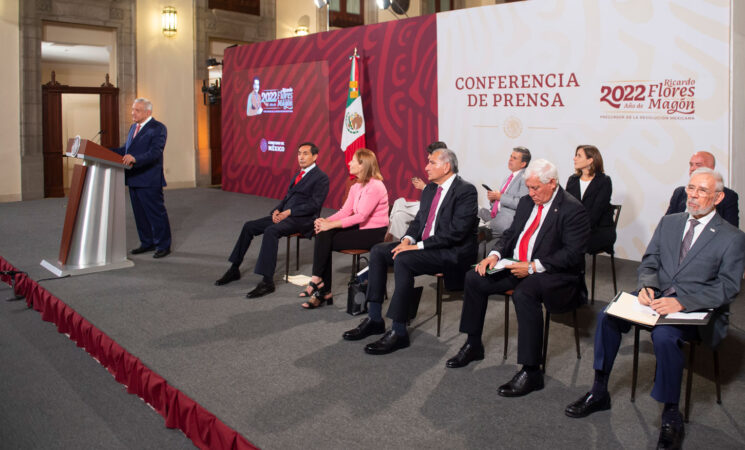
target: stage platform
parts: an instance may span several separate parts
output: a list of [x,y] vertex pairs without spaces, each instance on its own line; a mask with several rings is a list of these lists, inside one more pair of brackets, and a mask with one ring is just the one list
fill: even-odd
[[[445,369],[445,361],[456,353],[466,339],[458,330],[462,301],[456,295],[444,303],[442,334],[436,338],[434,277],[421,276],[416,284],[426,286],[418,314],[411,327],[412,347],[382,357],[363,353],[364,342],[343,342],[342,332],[357,325],[360,319],[345,314],[346,289],[352,257],[339,254],[334,255],[334,305],[312,310],[301,309],[300,287],[284,283],[285,241],[280,244],[275,293],[256,300],[244,298],[261,278],[252,272],[260,242],[254,241],[242,267],[243,279],[219,288],[212,284],[228,268],[227,258],[244,221],[270,213],[277,201],[212,189],[166,190],[166,201],[173,233],[172,255],[157,261],[149,254],[131,256],[135,267],[38,283],[168,382],[259,448],[403,448],[637,448],[655,446],[659,430],[660,405],[648,396],[654,375],[654,356],[649,334],[643,332],[636,403],[629,402],[633,336],[625,337],[610,381],[613,409],[579,420],[564,416],[564,407],[588,390],[593,378],[592,353],[595,317],[613,295],[608,258],[599,258],[597,302],[579,310],[582,359],[576,358],[570,317],[558,316],[551,326],[545,389],[520,399],[498,397],[496,389],[516,372],[517,322],[511,307],[510,338],[507,360],[503,361],[503,297],[495,295],[489,305],[485,330],[486,359],[460,369]],[[711,352],[703,348],[697,351],[691,421],[686,428],[686,448],[741,448],[745,446],[745,297],[742,293],[733,305],[732,327],[720,350],[723,405],[716,405]],[[53,275],[40,266],[40,260],[57,255],[67,199],[44,200],[0,204],[0,256],[34,280],[48,279]],[[46,400],[25,401],[27,393],[4,387],[4,404],[32,408],[23,415],[50,414],[37,406]],[[97,420],[82,426],[64,402],[54,401],[55,390],[45,392],[52,412],[81,428],[103,426]],[[619,289],[634,288],[636,262],[617,261]],[[26,429],[3,430],[0,439],[11,447],[23,433],[52,433],[28,420]],[[294,271],[294,248],[291,274],[311,274],[312,241],[301,240],[300,271]],[[24,370],[17,353],[19,343],[3,342],[0,351],[1,361],[16,361],[16,370]],[[20,302],[2,305],[6,315],[42,317]],[[121,399],[92,407],[93,415],[112,416]],[[138,246],[131,210],[127,205],[127,247]],[[188,441],[167,438],[160,448],[189,446]],[[63,337],[40,334],[24,338],[33,341]],[[100,382],[117,386],[114,378],[103,376]],[[1,406],[2,420],[15,412]],[[75,388],[85,403],[85,387]],[[138,423],[125,433],[140,433]],[[2,287],[3,297],[10,297],[10,288]],[[76,383],[75,377],[66,376],[64,383]],[[116,396],[131,397],[121,388]],[[54,368],[45,377],[55,380]],[[78,364],[73,360],[54,364]],[[143,406],[143,414],[155,415]]]

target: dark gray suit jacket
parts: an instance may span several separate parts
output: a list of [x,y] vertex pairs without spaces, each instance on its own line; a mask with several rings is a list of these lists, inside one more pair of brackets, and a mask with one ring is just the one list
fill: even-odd
[[729,305],[739,293],[745,265],[745,234],[727,222],[717,213],[706,226],[681,263],[678,263],[685,225],[689,217],[687,213],[677,213],[662,217],[648,246],[638,270],[638,289],[647,286],[663,291],[671,287],[675,289],[678,301],[688,312],[712,308],[716,310],[709,326],[700,329],[701,339],[714,348],[726,334],[729,321]]

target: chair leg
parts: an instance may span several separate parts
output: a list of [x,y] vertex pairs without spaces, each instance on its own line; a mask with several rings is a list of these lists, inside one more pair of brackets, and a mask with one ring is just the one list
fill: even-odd
[[573,311],[574,330],[576,349],[577,355],[577,359],[581,359],[580,346],[579,337],[578,322],[577,315],[577,311],[575,308]]
[[287,236],[286,249],[285,273],[285,281],[286,283],[289,281],[289,277],[290,255],[290,246],[291,236]]
[[355,254],[353,254],[352,274],[353,278],[359,271],[359,255]]
[[614,294],[615,296],[618,292],[616,278],[616,272],[615,265],[614,254],[610,254],[611,265],[612,269],[612,274],[614,290]]
[[595,304],[594,303],[595,286],[596,266],[596,256],[594,253],[592,256],[593,261],[592,262],[592,267],[591,288],[591,305]]
[[509,331],[509,314],[510,296],[505,294],[505,304],[504,309],[505,313],[504,328],[504,345],[503,360],[506,360],[507,356],[508,349]]
[[713,350],[714,368],[715,383],[716,387],[717,401],[718,405],[722,403],[721,398],[721,389],[720,378],[719,363],[718,350]]
[[436,332],[437,337],[440,337],[441,324],[442,308],[442,299],[444,288],[444,281],[443,277],[437,277],[436,304],[437,325]]
[[635,402],[635,394],[637,382],[638,367],[639,347],[640,328],[638,326],[634,326],[634,335],[633,358],[632,378],[631,393],[631,402]]
[[549,332],[550,317],[550,313],[546,310],[545,317],[545,321],[543,341],[542,360],[542,367],[541,369],[544,374],[546,369],[547,352],[547,348]]
[[296,271],[299,271],[299,255],[300,237],[298,236],[296,236]]
[[684,420],[687,424],[689,420],[690,406],[690,399],[692,383],[693,372],[694,366],[695,344],[691,342],[689,344],[690,348],[689,350],[688,371],[686,385],[685,399],[684,416]]

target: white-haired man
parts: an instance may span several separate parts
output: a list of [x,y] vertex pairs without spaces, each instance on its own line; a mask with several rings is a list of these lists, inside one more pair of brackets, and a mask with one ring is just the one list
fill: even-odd
[[[639,302],[652,308],[661,315],[684,311],[714,309],[714,314],[706,327],[699,327],[688,325],[658,325],[653,328],[651,334],[657,361],[652,397],[664,405],[657,448],[680,448],[684,435],[683,419],[678,407],[685,358],[680,342],[700,339],[714,348],[727,333],[729,305],[739,293],[742,274],[745,269],[745,234],[723,219],[714,208],[724,199],[722,176],[709,168],[699,168],[693,172],[685,189],[687,194],[687,212],[663,216],[656,229],[639,266],[637,287]],[[596,326],[594,356],[595,379],[591,390],[566,408],[565,412],[568,417],[578,418],[611,408],[608,381],[620,344],[622,334],[630,331],[631,323],[600,312]]]
[[139,254],[155,250],[153,258],[162,258],[171,253],[171,231],[167,212],[165,207],[163,189],[166,183],[163,171],[163,154],[167,136],[166,126],[152,117],[153,104],[147,99],[138,97],[133,103],[131,111],[133,121],[125,145],[111,150],[123,156],[122,163],[130,167],[125,173],[125,183],[129,188],[130,198],[140,242],[140,246],[132,250],[131,254]]
[[[543,158],[531,163],[526,170],[525,177],[529,193],[520,200],[512,224],[497,241],[490,254],[466,275],[464,301],[459,331],[468,334],[467,340],[456,356],[447,361],[446,367],[457,368],[484,357],[484,349],[481,338],[489,295],[514,290],[512,295],[518,322],[518,362],[524,366],[510,381],[499,388],[498,394],[507,397],[521,396],[543,388],[543,377],[540,369],[543,329],[542,302],[550,312],[566,312],[587,301],[587,291],[584,280],[584,253],[590,230],[589,218],[582,204],[558,185],[558,174],[555,165]],[[486,271],[494,268],[500,259],[509,258],[516,261],[503,270],[490,275]]]

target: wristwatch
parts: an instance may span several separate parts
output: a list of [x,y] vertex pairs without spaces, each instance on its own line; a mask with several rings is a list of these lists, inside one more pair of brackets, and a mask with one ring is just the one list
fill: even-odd
[[533,274],[535,273],[533,267],[533,262],[529,262],[528,269],[528,274],[532,275]]

